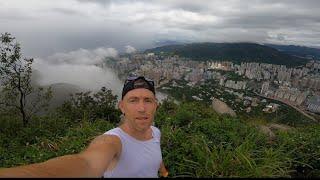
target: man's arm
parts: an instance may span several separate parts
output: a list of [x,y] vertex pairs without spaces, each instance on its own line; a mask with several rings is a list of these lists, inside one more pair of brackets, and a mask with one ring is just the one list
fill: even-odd
[[51,159],[45,162],[11,168],[0,169],[0,177],[101,177],[114,157],[118,155],[121,151],[121,142],[119,138],[115,136],[109,135],[102,135],[97,137],[96,137],[84,151],[78,154],[71,155],[67,155]]

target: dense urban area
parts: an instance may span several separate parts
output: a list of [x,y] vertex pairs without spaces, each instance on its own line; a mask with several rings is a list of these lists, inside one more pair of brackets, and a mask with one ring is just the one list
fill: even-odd
[[[210,102],[213,106],[219,107],[223,106],[227,107],[221,111],[234,116],[236,111],[250,113],[252,109],[262,103],[265,106],[260,110],[266,113],[271,113],[276,112],[281,103],[294,108],[305,116],[315,121],[318,117],[317,113],[320,113],[320,96],[319,92],[320,86],[320,63],[316,61],[311,61],[303,66],[293,67],[288,67],[284,65],[279,65],[253,62],[249,62],[238,64],[225,60],[219,60],[197,61],[177,56],[164,56],[153,53],[139,53],[116,58],[108,58],[105,65],[110,66],[117,71],[118,75],[122,79],[129,75],[143,75],[150,78],[155,81],[159,91],[166,92],[172,96],[179,87],[183,98],[192,98],[192,100]],[[194,94],[184,95],[181,90],[188,88],[196,88],[205,86]],[[227,106],[234,107],[234,109],[229,109]],[[270,100],[276,100],[271,102]]]

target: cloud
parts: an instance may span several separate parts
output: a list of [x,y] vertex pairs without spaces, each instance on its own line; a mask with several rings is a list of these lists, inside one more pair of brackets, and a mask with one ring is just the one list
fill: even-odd
[[102,47],[92,50],[84,49],[80,49],[75,51],[64,53],[58,53],[43,59],[41,58],[35,58],[33,65],[33,70],[38,73],[36,79],[38,84],[43,85],[49,85],[57,83],[66,83],[79,86],[81,88],[87,90],[96,91],[104,86],[112,90],[114,94],[120,95],[122,86],[121,82],[114,71],[106,66],[103,62],[104,57],[109,56],[116,56],[118,52],[111,48],[106,48]]
[[277,35],[276,39],[280,41],[284,41],[286,39],[284,35],[282,34],[277,34]]
[[127,45],[126,47],[125,45],[126,51],[126,53],[130,54],[136,52],[137,50],[133,47],[129,45]]
[[82,48],[78,50],[69,52],[67,53],[57,53],[47,58],[47,62],[54,64],[65,64],[84,65],[92,65],[99,64],[103,63],[104,58],[107,57],[114,57],[118,56],[118,52],[113,48],[110,48],[100,47],[93,50],[82,49]]
[[187,0],[125,0],[121,1],[107,0],[70,0],[66,1],[62,0],[49,1],[41,0],[12,0],[1,2],[0,11],[0,32],[11,32],[21,44],[27,55],[44,57],[57,52],[67,52],[77,49],[93,49],[97,47],[112,47],[124,53],[128,44],[138,50],[152,47],[156,42],[166,40],[190,42],[211,41],[252,41],[270,43],[281,43],[320,46],[320,38],[319,34],[320,24],[320,1],[314,0],[301,1],[297,0],[251,0],[247,1],[233,0],[205,0],[201,1]]

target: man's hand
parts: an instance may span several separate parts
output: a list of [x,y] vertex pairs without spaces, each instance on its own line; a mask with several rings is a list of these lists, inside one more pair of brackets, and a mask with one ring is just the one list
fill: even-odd
[[166,170],[161,172],[160,170],[160,176],[163,177],[168,177],[169,172]]
[[166,168],[163,162],[163,160],[160,165],[159,173],[161,177],[167,177],[169,173]]

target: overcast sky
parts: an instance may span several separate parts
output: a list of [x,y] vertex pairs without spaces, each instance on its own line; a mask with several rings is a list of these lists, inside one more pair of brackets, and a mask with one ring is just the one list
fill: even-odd
[[0,32],[11,32],[21,43],[26,55],[35,56],[47,56],[57,53],[73,51],[81,48],[88,49],[94,49],[102,46],[114,48],[122,53],[127,45],[139,50],[151,47],[162,41],[197,42],[230,42],[241,41],[277,43],[320,46],[320,1],[316,0],[249,0],[245,1],[235,0],[157,0],[134,1],[130,0],[49,0],[0,0]]
[[84,65],[92,65],[92,55],[98,57],[106,52],[110,57],[125,51],[130,52],[150,48],[167,41],[188,42],[237,42],[241,41],[263,43],[290,44],[320,47],[320,0],[314,0],[221,0],[134,0],[118,0],[114,1],[110,0],[0,0],[0,33],[9,32],[20,42],[25,56],[40,58],[38,65],[45,63],[68,64],[75,58],[84,53],[88,59],[76,60],[70,64]]

